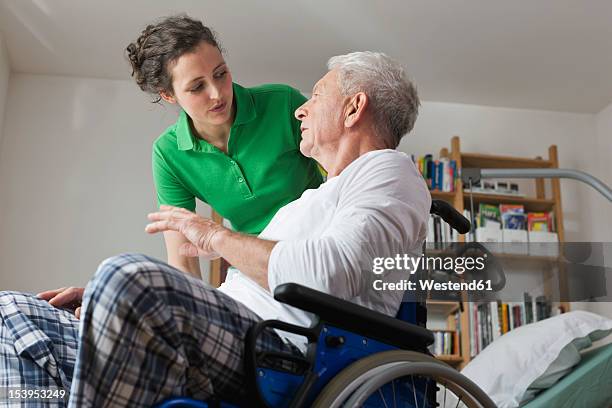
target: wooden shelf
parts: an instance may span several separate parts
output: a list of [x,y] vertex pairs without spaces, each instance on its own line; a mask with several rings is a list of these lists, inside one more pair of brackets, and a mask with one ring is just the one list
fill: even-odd
[[[502,195],[479,193],[473,193],[473,198],[475,206],[481,203],[498,204],[522,204],[527,212],[546,212],[551,211],[556,203],[554,199],[529,198],[523,197],[518,197],[506,195]],[[470,197],[471,193],[463,191],[463,193],[465,208],[469,209]]]
[[[496,252],[491,252],[494,257],[496,258],[514,260],[538,261],[547,262],[556,262],[561,259],[557,256],[545,256],[541,255],[521,254],[512,253]],[[424,252],[426,256],[437,257],[452,256],[456,255],[452,252],[447,250],[441,249],[428,249]],[[495,244],[504,244],[502,243],[492,243]]]
[[504,156],[491,155],[471,153],[465,153],[461,152],[462,168],[549,168],[553,166],[553,164],[550,160],[525,158]]
[[462,356],[458,355],[449,355],[444,354],[440,355],[435,355],[436,359],[445,362],[449,364],[456,364],[464,362]]
[[537,255],[521,254],[503,253],[499,253],[495,252],[493,255],[500,258],[504,259],[515,260],[538,261],[547,262],[556,262],[560,260],[560,258],[555,256],[547,256]]
[[435,190],[431,190],[430,193],[432,198],[434,199],[438,199],[451,202],[455,199],[456,193],[454,192],[446,192]]
[[[445,301],[427,300],[426,305],[427,303],[427,310],[433,314],[449,315],[454,313],[460,308],[459,302],[451,301]],[[448,331],[455,331],[453,330],[445,330]],[[444,331],[442,330],[436,330],[439,331]]]

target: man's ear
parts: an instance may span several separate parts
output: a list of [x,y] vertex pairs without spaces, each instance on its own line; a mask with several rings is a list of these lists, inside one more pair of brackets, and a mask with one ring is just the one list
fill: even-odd
[[174,96],[170,93],[166,91],[162,90],[163,91],[159,91],[159,94],[162,99],[167,102],[172,104],[176,103],[176,100]]
[[367,95],[363,92],[359,92],[353,96],[352,96],[346,108],[345,112],[346,112],[344,124],[345,127],[352,127],[362,118],[365,113],[366,108],[369,102]]

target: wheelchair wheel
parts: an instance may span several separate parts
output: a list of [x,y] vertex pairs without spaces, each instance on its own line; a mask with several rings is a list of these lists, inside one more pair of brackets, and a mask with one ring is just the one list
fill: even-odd
[[473,382],[448,365],[428,355],[411,351],[395,350],[376,354],[358,361],[346,368],[327,384],[312,406],[317,408],[362,407],[408,407],[412,408],[431,407],[442,407],[495,408],[496,406],[486,394]]

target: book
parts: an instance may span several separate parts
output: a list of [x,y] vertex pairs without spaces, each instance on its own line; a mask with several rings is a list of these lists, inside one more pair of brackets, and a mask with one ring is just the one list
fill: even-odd
[[435,243],[434,247],[437,249],[441,249],[442,247],[441,243],[443,242],[442,229],[442,221],[440,217],[438,216],[434,216],[434,243]]
[[429,347],[430,351],[435,355],[451,355],[458,354],[458,347],[455,346],[459,344],[458,343],[456,333],[451,330],[432,330],[434,337],[434,341],[433,345]]
[[548,214],[543,212],[531,212],[527,214],[528,231],[539,231],[548,232],[549,228],[548,224],[550,218]]
[[533,310],[532,297],[526,292],[524,293],[525,311],[525,320],[526,324],[532,323],[533,321]]
[[524,206],[516,204],[500,204],[499,208],[501,217],[502,228],[506,229],[521,230],[527,230],[527,217],[524,212]]
[[455,191],[459,175],[457,169],[457,164],[455,160],[451,160],[446,157],[442,157],[439,159],[434,159],[432,154],[426,154],[426,155],[413,159],[419,171],[427,183],[429,190],[434,190],[447,192],[451,192]]
[[501,227],[500,211],[498,206],[489,204],[480,203],[479,208],[478,227],[498,229]]
[[509,325],[508,310],[508,306],[505,302],[502,305],[502,334],[504,334],[509,331]]
[[435,236],[434,219],[434,215],[430,213],[428,221],[428,228],[426,241],[432,243],[436,242],[435,241]]
[[423,175],[426,181],[429,188],[430,190],[432,187],[433,165],[432,155],[427,153],[424,157],[424,173]]

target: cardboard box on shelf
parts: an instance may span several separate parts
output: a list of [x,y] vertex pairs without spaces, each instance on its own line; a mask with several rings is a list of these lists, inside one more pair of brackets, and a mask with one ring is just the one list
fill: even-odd
[[502,249],[504,253],[523,255],[529,255],[528,238],[528,233],[526,230],[508,229],[502,229],[502,242],[503,240]]
[[557,233],[542,231],[528,231],[529,247],[529,255],[557,257],[559,254],[558,242],[559,242]]

